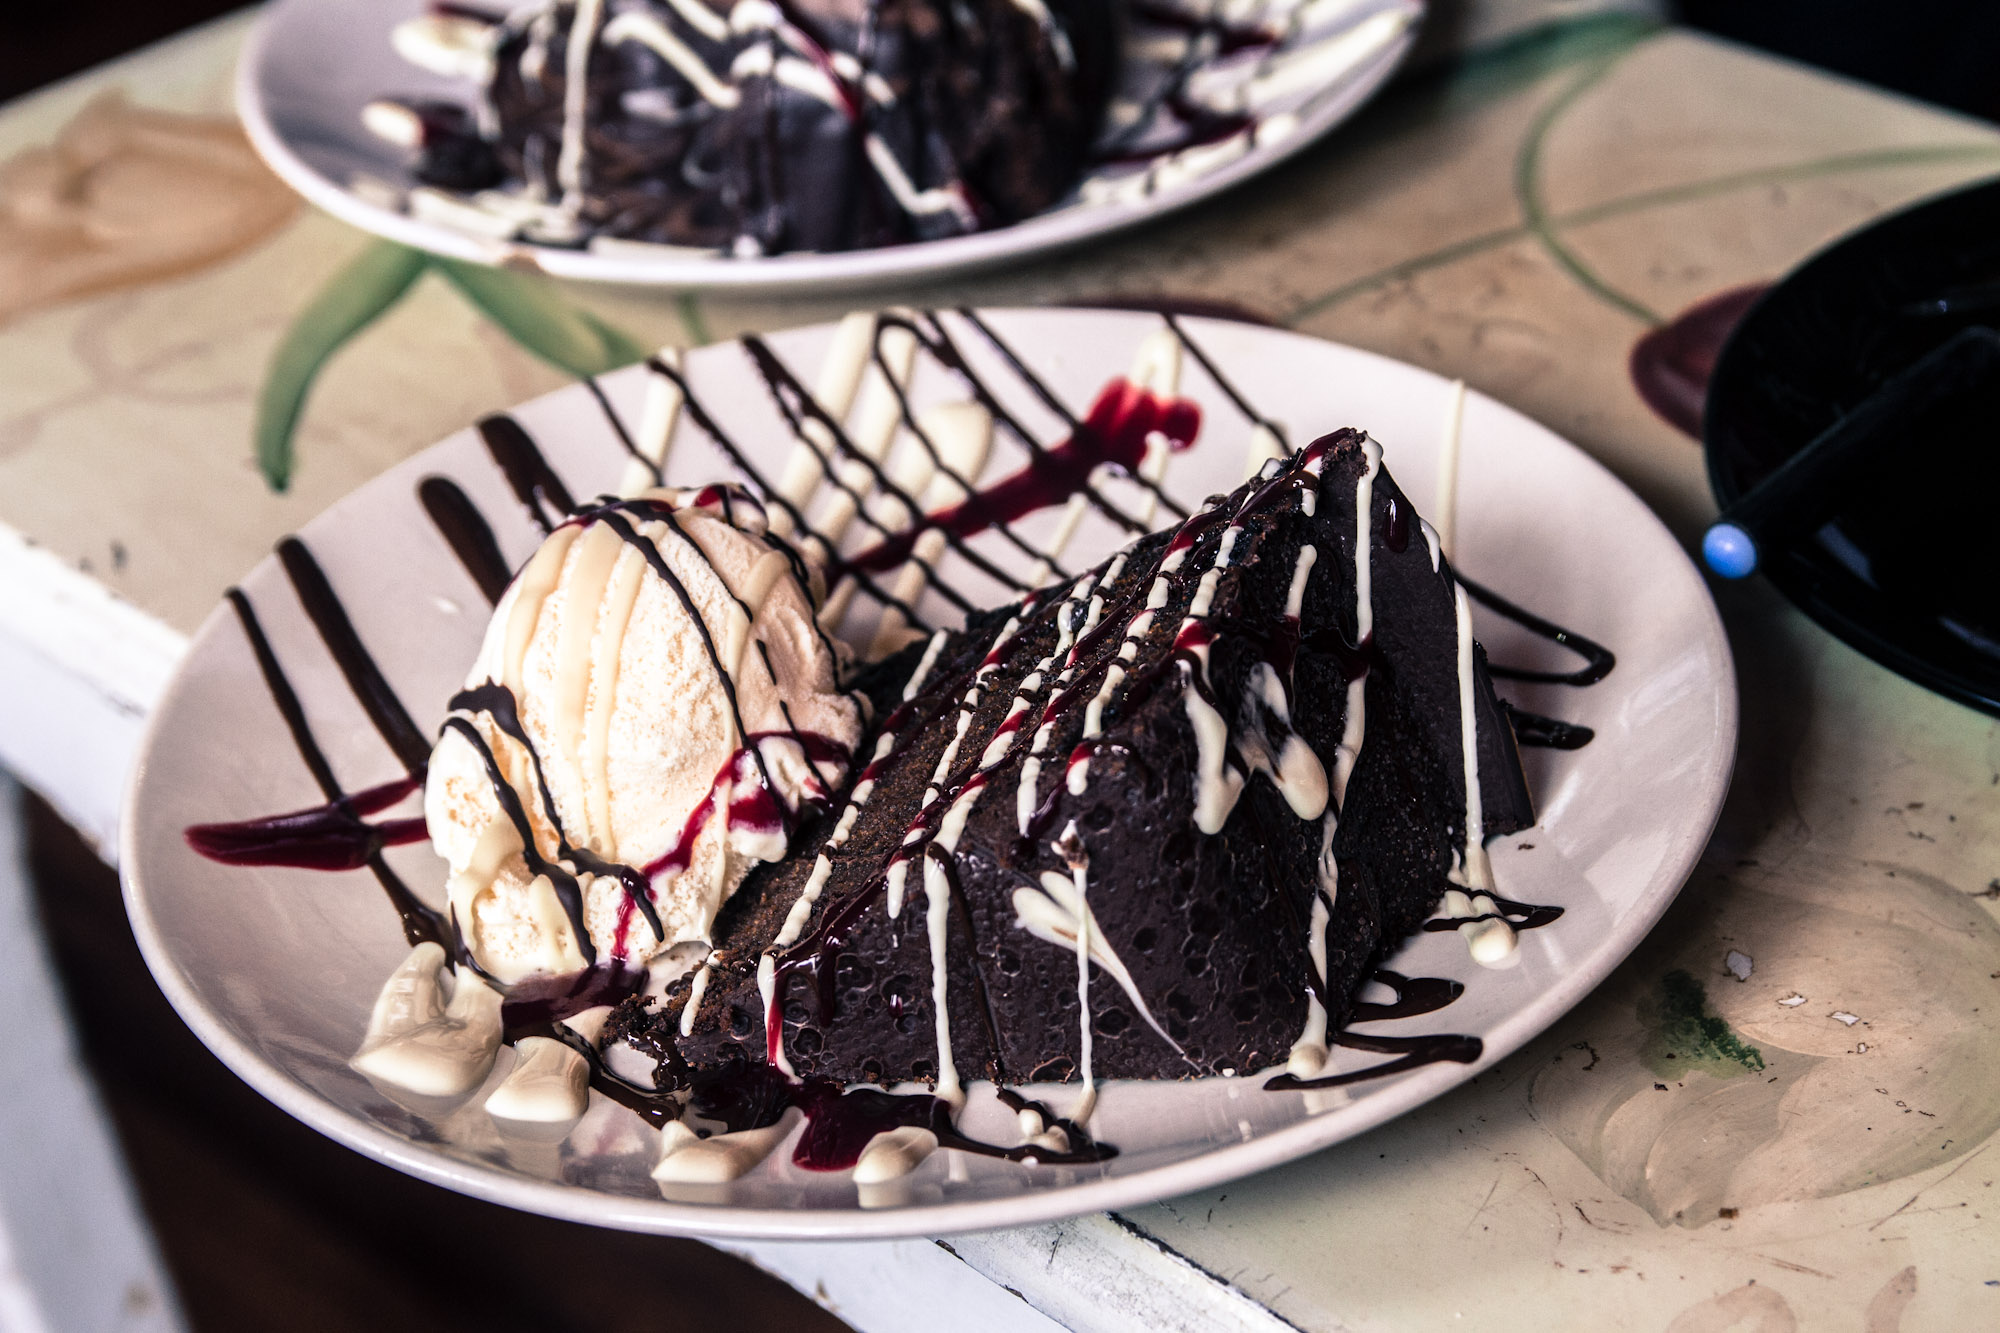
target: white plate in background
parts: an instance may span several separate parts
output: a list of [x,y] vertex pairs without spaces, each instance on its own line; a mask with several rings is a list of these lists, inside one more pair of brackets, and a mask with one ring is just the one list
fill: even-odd
[[[504,240],[410,213],[408,154],[374,137],[361,124],[362,107],[387,95],[470,103],[473,85],[426,72],[404,61],[390,48],[392,27],[425,11],[423,0],[279,0],[268,7],[244,50],[237,80],[237,104],[253,146],[278,175],[317,206],[357,227],[423,250],[473,262],[533,266],[563,278],[676,287],[782,290],[829,289],[930,277],[1018,260],[1119,231],[1212,196],[1294,155],[1354,113],[1384,82],[1408,52],[1425,11],[1425,0],[1272,0],[1248,12],[1246,22],[1280,27],[1296,12],[1299,25],[1271,55],[1295,63],[1282,77],[1283,88],[1260,107],[1257,137],[1092,171],[1104,188],[1083,185],[1043,214],[991,231],[867,250],[738,258],[700,249],[619,242],[600,251]],[[1142,88],[1161,69],[1160,35],[1135,24],[1127,30],[1124,78]],[[1204,70],[1226,83],[1248,74],[1263,54],[1241,51],[1213,59]],[[1142,189],[1137,177],[1156,171],[1153,186]]]

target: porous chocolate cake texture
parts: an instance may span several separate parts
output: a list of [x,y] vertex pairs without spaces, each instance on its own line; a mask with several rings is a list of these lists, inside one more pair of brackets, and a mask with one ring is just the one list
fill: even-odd
[[[661,1083],[766,1059],[799,1075],[868,1082],[1067,1081],[1085,1069],[1077,936],[1090,957],[1088,1069],[1096,1077],[1168,1079],[1251,1071],[1285,1063],[1317,997],[1337,1031],[1371,965],[1431,915],[1467,847],[1458,594],[1449,564],[1364,435],[1343,430],[1291,455],[1174,528],[1143,538],[1095,569],[914,646],[873,671],[876,719],[858,754],[875,757],[783,862],[758,870],[723,910],[709,963],[658,1001],[628,1001],[614,1028],[663,1054]],[[1524,828],[1533,818],[1511,731],[1476,645],[1468,655],[1483,838]]]

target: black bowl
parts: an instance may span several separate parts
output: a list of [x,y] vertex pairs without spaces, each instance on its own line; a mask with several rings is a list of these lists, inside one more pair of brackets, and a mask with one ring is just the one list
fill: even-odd
[[[1841,240],[1797,269],[1749,310],[1724,347],[1708,386],[1703,433],[1711,486],[1724,509],[1882,385],[1968,325],[2000,326],[2000,180],[1924,202]],[[1959,702],[2000,716],[2000,383],[1955,405],[1948,419],[1883,444],[1883,457],[1819,531],[1761,555],[1760,568],[1784,594],[1827,630],[1894,671]]]

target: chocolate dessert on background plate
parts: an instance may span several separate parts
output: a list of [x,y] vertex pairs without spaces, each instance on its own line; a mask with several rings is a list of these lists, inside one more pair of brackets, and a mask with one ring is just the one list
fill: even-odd
[[535,5],[501,17],[446,5],[397,29],[397,50],[428,69],[475,76],[483,86],[476,107],[380,99],[364,115],[377,134],[419,150],[413,173],[424,184],[463,193],[508,184],[529,234],[551,244],[600,236],[752,255],[878,247],[1008,225],[1051,207],[1083,171],[1115,72],[1117,15],[1108,0],[970,0],[743,0],[726,7],[703,0],[581,0]]

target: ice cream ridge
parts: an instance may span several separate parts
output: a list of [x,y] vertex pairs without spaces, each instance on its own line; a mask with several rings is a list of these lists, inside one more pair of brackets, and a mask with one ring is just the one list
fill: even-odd
[[659,488],[583,510],[551,535],[507,588],[431,758],[424,812],[433,845],[450,866],[449,903],[468,951],[486,973],[502,983],[605,964],[638,967],[672,944],[707,942],[717,912],[757,863],[780,859],[798,823],[842,785],[862,729],[862,707],[837,684],[842,653],[816,622],[824,582],[766,528],[762,506],[735,487],[713,486],[690,492]]

